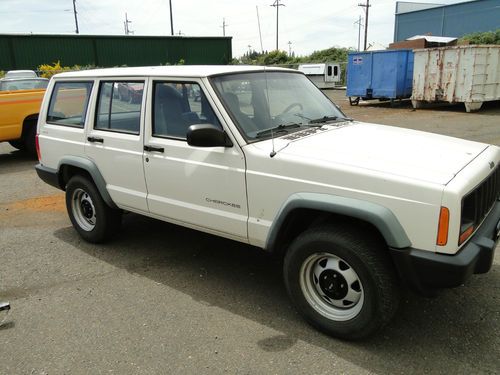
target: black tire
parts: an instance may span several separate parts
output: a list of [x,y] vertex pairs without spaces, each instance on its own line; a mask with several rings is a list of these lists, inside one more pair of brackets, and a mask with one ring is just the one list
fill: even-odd
[[300,235],[291,245],[285,257],[284,266],[284,278],[288,294],[298,310],[309,323],[321,331],[335,337],[352,340],[364,338],[374,333],[388,323],[393,317],[398,307],[400,299],[400,292],[395,270],[388,257],[386,246],[379,236],[368,228],[359,229],[352,225],[342,225],[328,224],[311,228]]
[[15,140],[13,141],[9,141],[9,144],[13,147],[19,150],[23,151],[25,149],[25,145],[23,141],[21,140]]
[[113,209],[105,203],[95,185],[86,177],[79,175],[71,177],[66,187],[66,205],[69,217],[74,227],[83,239],[92,243],[100,243],[107,240],[119,229],[121,222],[121,210]]
[[25,131],[23,135],[24,148],[27,153],[34,157],[37,157],[36,144],[36,140],[37,122],[36,120],[32,120],[25,124]]

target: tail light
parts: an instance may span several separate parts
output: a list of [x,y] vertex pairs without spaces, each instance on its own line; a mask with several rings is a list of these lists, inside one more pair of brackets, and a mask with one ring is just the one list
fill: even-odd
[[35,143],[37,155],[39,161],[41,162],[41,156],[39,142],[39,134],[36,134],[35,139]]

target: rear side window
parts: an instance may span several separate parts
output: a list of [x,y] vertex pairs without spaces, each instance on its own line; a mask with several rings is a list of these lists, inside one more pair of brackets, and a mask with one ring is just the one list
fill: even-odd
[[56,82],[50,100],[47,118],[47,123],[83,128],[93,82]]
[[144,86],[144,82],[101,82],[96,114],[95,129],[102,130],[134,134],[139,134],[140,130],[140,118],[142,101]]

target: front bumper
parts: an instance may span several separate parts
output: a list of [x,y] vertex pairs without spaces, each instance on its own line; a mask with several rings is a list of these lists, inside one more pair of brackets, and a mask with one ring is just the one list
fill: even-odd
[[479,228],[458,253],[451,255],[440,254],[411,248],[401,249],[390,249],[392,257],[401,278],[411,286],[424,293],[440,288],[455,287],[461,285],[473,274],[487,273],[492,265],[495,249],[499,238],[500,222],[500,204],[498,200]]

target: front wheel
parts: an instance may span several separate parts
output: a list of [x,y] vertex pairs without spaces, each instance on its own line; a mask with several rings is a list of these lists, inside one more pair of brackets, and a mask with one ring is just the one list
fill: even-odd
[[293,242],[286,255],[284,265],[285,284],[290,297],[298,310],[309,323],[327,334],[344,339],[359,339],[370,335],[388,323],[395,313],[399,302],[399,288],[394,270],[388,259],[383,243],[377,235],[366,228],[361,232],[353,226],[343,225],[324,225],[309,229],[303,233]]
[[121,222],[121,211],[113,209],[105,203],[95,185],[88,179],[80,175],[76,175],[69,180],[66,189],[66,205],[69,217],[74,227],[83,239],[92,243],[98,243],[103,242],[109,238],[118,228]]

